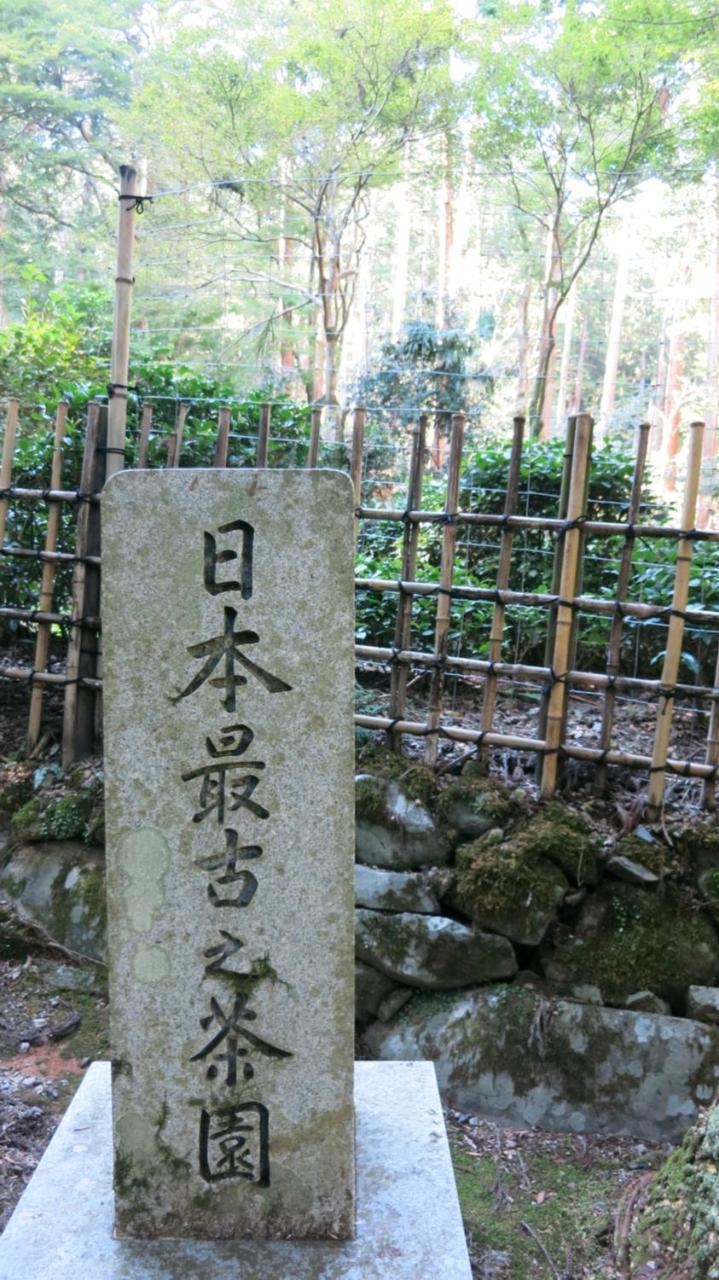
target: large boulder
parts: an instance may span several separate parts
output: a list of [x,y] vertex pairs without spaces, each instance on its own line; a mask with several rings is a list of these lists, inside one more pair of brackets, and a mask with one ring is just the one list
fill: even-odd
[[366,866],[358,863],[355,867],[355,899],[356,905],[378,910],[405,911],[429,914],[439,914],[439,897],[427,874],[415,872],[398,872]]
[[409,986],[431,990],[448,990],[512,977],[517,971],[517,963],[512,947],[506,939],[472,930],[450,918],[409,913],[389,914],[360,908],[356,912],[356,952],[359,959],[390,977]]
[[607,1003],[622,1005],[629,994],[647,989],[681,1009],[687,988],[692,985],[712,986],[719,977],[719,936],[711,923],[685,891],[666,885],[662,894],[619,882],[608,883],[586,900],[574,931],[563,939],[545,958],[545,975],[555,986],[568,987],[578,982],[597,983]]
[[400,781],[379,777],[369,774],[359,774],[356,780],[356,861],[369,865],[399,870],[407,870],[446,863],[450,852],[450,842],[446,834],[440,830],[427,804]]
[[25,915],[42,927],[52,940],[73,951],[101,961],[106,959],[106,907],[103,851],[74,841],[42,843],[16,847],[0,871],[0,887]]
[[458,1111],[484,1115],[510,1125],[631,1135],[652,1140],[679,1139],[700,1108],[711,1100],[719,1084],[719,1029],[688,1020],[563,1001],[549,1002],[527,987],[505,986],[452,995],[417,994],[392,1024],[374,1023],[363,1036],[363,1045],[373,1057],[404,1060],[429,1059],[435,1063],[439,1084],[447,1103]]

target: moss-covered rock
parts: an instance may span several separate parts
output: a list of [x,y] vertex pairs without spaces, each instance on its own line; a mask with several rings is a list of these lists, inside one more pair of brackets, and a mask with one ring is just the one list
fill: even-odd
[[597,842],[589,826],[582,817],[559,803],[553,803],[540,810],[529,822],[521,836],[535,855],[547,859],[561,869],[574,885],[597,885],[599,878],[597,855]]
[[680,1007],[689,985],[713,985],[719,974],[719,936],[709,920],[686,891],[667,886],[663,895],[618,882],[614,885],[607,884],[585,902],[574,933],[563,941],[545,960],[545,973],[550,981],[564,988],[580,981],[598,984],[607,1003],[621,1005],[628,995],[644,988]]
[[649,842],[631,834],[620,839],[612,853],[616,856],[623,857],[645,868],[661,879],[671,875],[677,876],[681,871],[681,863],[676,851],[670,849],[663,841],[657,840]]
[[425,807],[432,808],[436,795],[436,781],[434,773],[419,761],[412,759],[383,747],[371,746],[360,751],[358,758],[358,772],[394,781],[401,785],[403,792],[411,799],[420,801]]
[[98,845],[104,842],[104,801],[102,784],[97,782],[90,786],[67,790],[62,793],[38,791],[13,813],[11,820],[12,839],[15,844],[24,844],[47,841],[62,841],[81,840],[89,844]]
[[715,1105],[704,1113],[654,1177],[633,1219],[622,1261],[626,1267],[625,1273],[633,1279],[650,1274],[647,1265],[659,1266],[656,1275],[692,1280],[714,1280],[719,1274],[719,1107]]
[[484,837],[460,848],[457,853],[455,879],[450,901],[455,910],[471,919],[476,925],[504,935],[519,944],[536,946],[542,940],[551,922],[556,919],[558,907],[569,888],[569,881],[558,867],[537,854],[526,830],[499,844]]
[[34,843],[14,849],[11,858],[0,871],[0,887],[21,912],[42,927],[52,940],[71,950],[104,962],[106,951],[106,909],[103,854],[101,849],[92,849],[79,842]]
[[683,865],[692,873],[698,873],[710,869],[719,869],[719,823],[715,819],[709,822],[693,824],[685,828],[675,836],[677,853]]
[[487,778],[464,778],[452,783],[441,793],[437,803],[437,811],[440,821],[456,831],[461,838],[477,838],[494,828],[504,828],[522,810],[516,791],[512,792],[495,779]]
[[400,871],[446,863],[451,847],[448,835],[439,828],[429,808],[410,791],[406,791],[402,782],[373,775],[361,774],[356,778],[356,856],[358,862],[372,866],[394,869]]
[[356,950],[358,959],[407,986],[430,990],[448,990],[513,977],[518,968],[512,947],[505,938],[473,931],[449,918],[416,914],[408,912],[393,914],[360,908],[356,912]]

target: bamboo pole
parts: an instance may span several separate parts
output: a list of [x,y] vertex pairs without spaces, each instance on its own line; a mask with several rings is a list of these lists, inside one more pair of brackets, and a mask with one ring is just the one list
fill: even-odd
[[[506,525],[515,529],[531,529],[560,532],[566,527],[566,521],[557,517],[541,517],[513,516],[508,518],[496,513],[458,512],[456,524],[480,527],[500,527]],[[408,520],[420,523],[442,523],[443,515],[437,512],[423,511],[406,512],[396,508],[361,507],[358,516],[365,520],[396,521]],[[646,525],[636,525],[634,531],[636,538],[650,538],[676,540],[681,537],[683,530],[678,526]],[[627,527],[625,522],[587,521],[582,525],[587,534],[605,537],[626,535]],[[694,541],[719,542],[719,530],[709,529],[696,529],[693,534]]]
[[[623,608],[630,581],[635,540],[630,529],[627,533],[620,559],[615,600],[618,606],[612,619],[607,652],[607,674],[612,680],[619,675],[621,659],[621,648],[623,629]],[[630,527],[635,523],[639,515],[649,438],[650,424],[646,422],[638,426],[632,485],[626,518]],[[610,682],[604,695],[600,741],[601,751],[608,751],[611,745],[616,699],[616,689]],[[597,770],[594,787],[598,795],[605,792],[607,784],[607,766],[601,763]]]
[[[558,517],[562,522],[566,521],[576,429],[577,415],[570,415],[567,419],[567,425],[558,503]],[[562,570],[564,525],[558,532],[554,547],[551,580],[551,594],[558,596]],[[555,643],[557,606],[551,608],[547,623],[547,633],[545,641],[544,662],[547,667],[551,666]],[[543,737],[546,732],[546,720],[548,711],[549,689],[543,693],[539,714],[539,731]]]
[[[27,683],[32,682],[33,686],[37,684],[66,687],[68,682],[66,674],[58,672],[34,672],[32,667],[28,666],[2,668],[2,677],[19,680]],[[102,684],[101,680],[85,677],[81,677],[78,681],[79,686],[96,691],[101,690]]]
[[[518,499],[525,418],[521,416],[515,416],[513,426],[513,435],[504,508],[504,516],[514,514]],[[506,607],[500,599],[495,599],[489,641],[489,662],[493,664],[501,661]],[[514,531],[506,525],[502,530],[496,585],[498,590],[506,589],[509,584]],[[497,694],[497,678],[491,665],[485,683],[482,707],[481,729],[487,733],[492,730]],[[490,753],[487,748],[481,747],[478,754],[478,761],[481,772],[485,774],[489,772]]]
[[[351,461],[351,477],[354,493],[355,512],[359,509],[361,502],[362,484],[364,435],[366,420],[366,411],[362,406],[354,409],[353,420],[352,448]],[[359,530],[359,519],[355,518],[355,542],[356,544]]]
[[[68,402],[60,401],[56,413],[50,485],[52,489],[59,489],[62,482],[63,448],[68,412]],[[28,749],[32,753],[40,738],[44,692],[43,685],[34,683],[31,692],[27,738]],[[33,668],[34,672],[46,670],[49,656],[52,624],[38,620]],[[47,560],[43,564],[39,600],[39,612],[48,612],[52,610],[55,569],[55,563]],[[56,551],[61,512],[59,504],[49,500],[45,544],[46,551]]]
[[311,428],[307,464],[307,468],[316,468],[318,463],[322,416],[322,410],[318,407],[314,407],[311,412]]
[[[408,509],[420,506],[424,470],[427,423],[427,416],[423,414],[413,432],[407,500]],[[403,664],[393,663],[390,676],[390,714],[393,719],[404,717],[409,669]],[[419,540],[419,525],[405,522],[403,526],[402,543],[402,578],[413,578],[416,572]],[[397,650],[407,649],[411,634],[412,595],[400,592],[399,596],[394,636],[394,645]],[[391,745],[395,751],[401,751],[401,738],[391,734]]]
[[434,647],[435,663],[430,691],[428,722],[430,730],[425,746],[424,760],[429,767],[435,767],[438,751],[438,729],[440,725],[445,681],[444,664],[447,652],[451,613],[451,593],[457,533],[456,514],[458,509],[460,473],[465,424],[465,414],[452,414],[450,449],[448,464],[447,487],[436,614]]
[[[719,765],[719,651],[718,651],[714,678],[715,696],[712,702],[707,736],[706,763],[716,770]],[[703,805],[709,810],[714,810],[716,806],[716,771],[715,776],[710,780],[706,781],[703,790]]]
[[152,425],[153,413],[153,406],[146,404],[142,408],[140,435],[139,441],[137,467],[139,469],[145,469],[147,466],[147,458],[150,433]]
[[12,469],[17,430],[19,409],[19,400],[11,399],[8,404],[3,443],[2,462],[0,466],[0,547],[3,546],[7,521],[7,517],[12,493],[11,487]]
[[222,468],[227,467],[229,446],[229,435],[231,420],[231,412],[229,406],[221,406],[218,413],[218,430],[214,463],[215,467]]
[[177,407],[174,427],[168,438],[168,454],[167,465],[168,469],[174,469],[178,467],[182,446],[185,425],[190,405],[182,401]]
[[137,197],[136,170],[123,164],[120,168],[120,183],[117,241],[117,250],[111,362],[111,379],[109,391],[108,418],[105,473],[107,479],[124,467],[128,387],[130,327],[132,298],[135,213]]
[[584,516],[584,498],[593,420],[588,414],[579,414],[577,418],[567,508],[568,524],[564,538],[562,569],[557,610],[555,643],[551,664],[552,672],[546,718],[546,751],[542,760],[541,783],[541,798],[550,798],[555,792],[562,735],[568,666],[572,628],[573,609],[570,601],[576,579],[578,557],[581,543],[580,528],[576,522]]
[[260,407],[260,416],[257,442],[256,461],[257,468],[267,468],[271,417],[271,404],[262,403]]
[[[584,559],[588,535],[582,526],[580,533],[575,582],[572,594],[575,598],[581,596],[584,573]],[[579,612],[573,609],[570,631],[569,649],[567,664],[570,668],[576,666],[579,623]],[[582,502],[582,510],[585,516],[588,509],[589,490],[593,437],[593,423],[592,432],[590,436]],[[566,737],[569,711],[569,698],[567,697],[564,704],[564,717],[561,738],[562,743]]]
[[[97,635],[83,624],[86,614],[95,617],[99,614],[99,560],[96,566],[88,562],[89,553],[99,545],[99,510],[84,502],[78,512],[76,532],[76,561],[73,573],[72,600],[72,629],[68,644],[63,725],[63,764],[66,768],[77,759],[91,752],[94,745],[94,695],[81,683],[82,677],[92,677],[97,647]],[[88,406],[87,427],[81,474],[81,490],[86,493],[99,492],[104,482],[102,458],[98,451],[101,428],[101,408],[96,402]]]
[[[664,792],[664,773],[672,721],[675,685],[680,665],[684,625],[684,613],[687,604],[693,543],[692,538],[684,536],[678,542],[674,590],[661,681],[663,691],[660,695],[648,791],[648,817],[651,822],[659,820]],[[703,422],[693,422],[690,427],[687,472],[681,518],[683,531],[686,535],[693,530],[695,517],[701,466],[703,429]]]

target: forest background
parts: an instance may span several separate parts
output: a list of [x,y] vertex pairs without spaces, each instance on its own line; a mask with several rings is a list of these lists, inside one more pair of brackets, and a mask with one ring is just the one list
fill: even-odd
[[[673,490],[684,427],[695,416],[708,421],[705,489],[714,487],[719,367],[719,106],[716,93],[719,9],[708,0],[486,0],[371,0],[178,3],[134,3],[130,0],[3,0],[0,51],[1,392],[23,394],[27,365],[37,402],[67,389],[68,376],[93,381],[103,364],[110,334],[117,166],[134,162],[151,201],[139,221],[132,351],[135,372],[144,361],[173,365],[168,394],[232,389],[325,404],[325,433],[341,436],[347,407],[361,400],[405,424],[421,408],[467,409],[487,433],[508,432],[514,412],[527,410],[532,435],[551,436],[580,406],[595,414],[598,436],[627,436],[631,425],[648,416],[655,427],[653,455],[667,492]],[[43,372],[31,367],[33,344]]]

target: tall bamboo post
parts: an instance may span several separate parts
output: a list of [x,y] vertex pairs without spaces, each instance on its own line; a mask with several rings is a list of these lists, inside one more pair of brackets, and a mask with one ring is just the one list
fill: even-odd
[[[420,508],[424,470],[427,426],[427,415],[422,414],[413,433],[407,501],[407,511]],[[409,669],[407,664],[396,661],[392,663],[390,679],[390,715],[392,720],[404,717]],[[402,579],[409,582],[415,578],[418,554],[420,525],[405,519],[403,526],[402,545]],[[411,631],[412,595],[400,590],[394,636],[394,647],[398,652],[410,647]],[[391,743],[394,750],[401,751],[401,735],[391,734]]]
[[314,407],[311,412],[311,428],[307,464],[307,468],[316,468],[318,463],[322,416],[322,410],[318,407]]
[[120,182],[115,289],[108,414],[106,476],[108,478],[124,467],[128,387],[130,326],[133,278],[134,237],[137,197],[137,175],[134,167],[123,165],[120,169]]
[[584,501],[592,431],[592,420],[589,414],[579,414],[576,419],[573,454],[566,513],[568,524],[564,535],[562,565],[556,619],[554,649],[550,666],[551,673],[544,738],[547,745],[542,760],[541,783],[541,798],[550,798],[555,792],[564,720],[564,713],[567,691],[568,660],[571,641],[573,613],[572,601],[581,541],[580,521],[585,514]]
[[181,401],[176,410],[174,430],[169,435],[167,444],[168,454],[167,465],[170,470],[179,467],[185,424],[189,412],[190,404]]
[[[99,507],[84,500],[78,509],[72,592],[72,629],[68,644],[63,724],[63,764],[65,768],[76,760],[92,753],[95,746],[95,691],[81,686],[79,682],[85,676],[92,678],[96,675],[98,634],[83,625],[84,618],[100,616],[100,566],[91,562],[89,557],[97,557],[100,549],[100,524]],[[102,439],[106,434],[107,415],[96,402],[88,405],[87,426],[81,473],[80,490],[83,495],[98,494],[103,487],[105,472]]]
[[[687,604],[693,544],[692,536],[684,536],[678,542],[674,588],[661,681],[654,744],[648,790],[648,817],[651,822],[658,820],[661,811],[665,781],[665,771],[671,727],[676,683],[680,665],[684,626],[683,614]],[[681,528],[685,534],[690,535],[694,527],[702,458],[703,422],[693,422],[690,427],[687,470],[681,518]]]
[[[366,410],[362,407],[358,407],[354,410],[353,419],[352,450],[351,459],[351,477],[354,493],[355,511],[359,510],[361,503],[361,495],[363,464],[363,455],[364,435],[366,420]],[[357,539],[359,528],[359,519],[355,518],[355,543]]]
[[[582,592],[584,573],[584,561],[587,539],[587,532],[582,528],[580,532],[576,577],[572,594],[575,598],[581,596]],[[578,641],[579,619],[577,611],[573,611],[570,633],[569,650],[567,664],[569,669],[575,669]],[[582,511],[586,515],[588,508],[589,488],[593,438],[593,423],[589,444],[589,448],[582,501]],[[565,742],[569,710],[569,697],[566,697],[564,707],[564,723],[562,728],[561,741]]]
[[271,414],[271,404],[263,403],[260,407],[260,415],[256,456],[256,467],[265,469],[268,465],[268,456]]
[[[643,482],[649,441],[650,423],[644,422],[638,428],[632,486],[627,513],[628,529],[620,559],[615,599],[618,606],[612,620],[607,651],[606,670],[611,681],[604,693],[600,747],[602,751],[609,751],[611,744],[616,698],[616,689],[613,682],[620,672],[623,619],[622,609],[629,586],[634,548],[633,526],[639,518]],[[607,764],[599,764],[595,778],[595,789],[600,795],[607,789]]]
[[153,417],[153,409],[151,405],[145,404],[142,410],[137,465],[138,469],[145,469],[147,466],[147,458],[148,454],[149,440]]
[[[516,416],[514,420],[508,479],[503,514],[508,517],[516,513],[520,480],[521,462],[525,421],[524,416]],[[494,605],[489,640],[489,662],[493,664],[501,661],[506,605],[497,598]],[[506,590],[509,585],[512,549],[514,530],[506,525],[502,528],[496,586],[498,591]],[[482,709],[481,728],[483,732],[491,732],[497,696],[497,677],[491,665],[485,681]],[[480,748],[478,758],[481,772],[486,774],[489,768],[490,752],[488,748]]]
[[[60,490],[62,481],[63,447],[69,405],[63,400],[57,407],[56,414],[50,484],[51,490]],[[28,725],[27,741],[28,749],[32,752],[40,739],[44,687],[42,683],[37,682],[32,685]],[[47,668],[51,637],[51,624],[46,621],[38,621],[33,668],[33,672],[44,672]],[[52,608],[56,561],[43,561],[38,608],[39,613],[51,612]],[[45,551],[56,552],[61,513],[59,501],[49,501],[45,545]]]
[[229,447],[229,435],[231,420],[231,414],[229,406],[221,406],[218,412],[218,430],[214,463],[215,467],[222,468],[227,466]]
[[[558,504],[558,518],[565,519],[567,515],[569,491],[574,449],[577,415],[570,415],[567,420],[567,426]],[[550,593],[558,596],[561,577],[563,559],[564,535],[563,531],[558,534],[554,549]],[[544,666],[551,666],[555,642],[557,606],[552,606],[548,614],[544,659]],[[543,739],[546,734],[546,720],[548,707],[549,691],[545,689],[540,703],[539,722],[539,734]]]
[[452,414],[445,510],[435,626],[434,661],[428,716],[428,734],[425,746],[425,763],[431,767],[435,766],[438,752],[438,729],[440,725],[445,681],[444,666],[447,652],[451,613],[451,594],[457,531],[456,517],[458,509],[461,460],[466,419],[464,413]]
[[0,466],[0,547],[3,547],[10,500],[9,492],[11,485],[13,460],[17,431],[19,408],[19,400],[11,399],[8,404],[3,444],[2,462]]
[[[714,679],[714,695],[711,706],[707,738],[706,763],[716,770],[719,766],[719,653],[718,651]],[[703,802],[706,809],[713,810],[716,806],[716,777],[705,780],[703,788]]]

